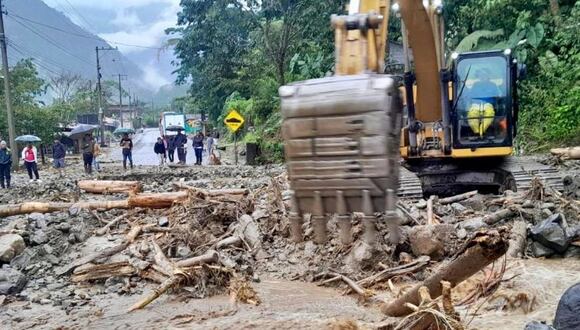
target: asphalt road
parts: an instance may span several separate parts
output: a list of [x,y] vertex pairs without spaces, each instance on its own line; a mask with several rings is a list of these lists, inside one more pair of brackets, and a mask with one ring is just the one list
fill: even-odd
[[[159,160],[157,156],[154,152],[154,145],[159,135],[159,128],[148,128],[143,131],[143,133],[139,133],[133,136],[133,153],[132,153],[134,165],[154,166],[159,165]],[[187,153],[186,163],[191,166],[195,161],[195,157],[190,138],[188,136]],[[122,162],[122,152],[120,146],[114,150],[111,158],[115,161]],[[207,164],[207,153],[204,152],[203,164]],[[175,158],[177,162],[177,152],[175,152]]]

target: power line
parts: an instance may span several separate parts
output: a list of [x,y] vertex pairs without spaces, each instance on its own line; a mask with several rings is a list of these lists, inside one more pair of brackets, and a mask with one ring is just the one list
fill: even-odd
[[[44,69],[57,76],[60,75],[48,67],[39,62],[36,58],[30,58],[34,63],[36,65]],[[8,43],[8,45],[11,49],[20,54],[24,57],[27,57],[27,54],[22,50],[18,47],[12,43]]]
[[[23,46],[18,44],[12,40],[11,39],[7,39],[7,43],[15,49],[18,48],[20,54],[21,54],[26,57],[28,57],[32,56],[32,59],[47,62],[48,65],[51,65],[56,67],[64,71],[69,71],[71,72],[75,70],[73,70],[65,68],[59,63],[54,60],[53,60],[27,48]],[[23,52],[25,53],[27,54],[23,54]]]
[[65,53],[84,63],[89,65],[92,67],[93,64],[82,58],[70,52],[65,48],[57,43],[55,40],[33,28],[26,25],[18,20],[11,17],[13,20],[39,37],[46,40],[46,41]]
[[93,34],[96,30],[94,27],[94,25],[89,22],[71,3],[67,0],[64,0],[77,15],[79,17],[87,24],[87,26],[92,28],[92,29]]
[[65,30],[54,26],[23,17],[15,14],[7,14],[7,16],[11,16],[12,18],[16,17],[29,22],[35,24],[71,35],[77,36],[78,37],[106,42],[110,44],[114,44],[123,46],[139,48],[148,49],[161,50],[163,47],[155,47],[125,43],[112,41],[105,39],[86,34],[82,34]]

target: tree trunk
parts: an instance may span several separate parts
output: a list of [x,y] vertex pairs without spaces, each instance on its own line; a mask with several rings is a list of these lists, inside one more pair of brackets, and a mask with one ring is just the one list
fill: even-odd
[[115,181],[93,180],[83,180],[78,182],[78,185],[80,189],[90,193],[102,194],[121,193],[138,193],[142,191],[142,186],[140,182],[136,181]]
[[568,148],[554,148],[550,150],[551,154],[554,155],[561,157],[565,159],[580,159],[580,147],[570,147]]
[[139,207],[146,208],[168,208],[172,206],[174,202],[185,201],[188,197],[188,192],[182,192],[159,193],[151,194],[141,194],[129,197],[128,199],[115,201],[99,201],[89,202],[67,203],[55,203],[31,202],[19,204],[2,206],[0,208],[0,218],[17,215],[33,213],[49,213],[63,211],[73,208],[92,210],[101,209],[107,210],[114,209],[126,209]]
[[442,292],[442,288],[441,281],[446,281],[451,283],[452,288],[479,271],[506,253],[508,247],[506,230],[497,231],[496,230],[479,233],[465,245],[465,249],[452,261],[438,269],[435,273],[406,293],[400,298],[391,303],[381,306],[382,312],[388,315],[397,317],[406,315],[412,313],[412,309],[409,308],[404,304],[409,303],[418,306],[420,302],[419,289],[424,286],[428,288],[433,298],[437,298]]

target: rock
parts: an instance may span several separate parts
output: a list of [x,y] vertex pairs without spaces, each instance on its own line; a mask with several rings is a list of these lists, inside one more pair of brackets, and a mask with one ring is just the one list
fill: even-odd
[[564,253],[570,244],[570,240],[564,227],[561,214],[555,214],[532,228],[531,235],[534,240],[551,249],[559,253]]
[[451,235],[455,230],[453,225],[423,225],[414,227],[409,234],[409,241],[413,254],[418,257],[419,256],[426,255],[436,260],[442,258],[445,254],[445,242],[449,241]]
[[178,246],[176,253],[178,257],[182,258],[186,258],[190,256],[191,256],[192,251],[191,250],[188,246],[184,245],[179,245],[181,246]]
[[50,240],[49,239],[46,233],[42,230],[37,230],[30,238],[30,243],[33,245],[41,245],[46,243]]
[[556,330],[556,329],[544,323],[536,321],[532,321],[525,326],[524,330]]
[[456,234],[457,238],[461,239],[465,239],[467,236],[467,230],[464,228],[460,228],[457,232]]
[[461,204],[457,203],[453,203],[452,202],[451,207],[454,211],[454,212],[458,213],[462,213],[466,211],[468,209]]
[[535,206],[533,201],[531,200],[525,200],[522,204],[522,208],[524,208],[533,209]]
[[553,324],[556,329],[561,330],[575,330],[580,329],[580,312],[580,284],[579,282],[565,291],[558,304]]
[[60,264],[60,259],[57,257],[51,254],[46,254],[48,255],[44,256],[45,260],[49,262],[50,264],[55,265],[55,266]]
[[61,223],[60,223],[56,228],[64,233],[68,233],[70,230],[71,229],[71,225],[69,223],[65,222]]
[[415,205],[416,208],[419,209],[425,209],[427,206],[427,201],[426,201],[422,199],[418,201]]
[[0,271],[0,295],[13,295],[18,293],[22,291],[26,285],[28,281],[27,277],[23,274],[7,265],[4,265]]
[[158,225],[161,227],[168,227],[169,225],[169,219],[166,217],[160,217],[158,220]]
[[252,218],[257,220],[268,217],[266,210],[259,208],[261,209],[256,209],[252,214]]
[[44,221],[46,220],[46,216],[44,214],[40,213],[32,213],[28,215],[28,219],[31,221],[39,222],[37,221],[41,220],[39,221]]
[[483,227],[487,226],[487,224],[483,221],[482,217],[476,217],[461,222],[459,225],[462,229],[463,228],[468,231],[474,231],[478,230]]
[[24,240],[20,235],[12,234],[9,234],[0,236],[0,262],[9,263],[12,259],[18,255],[23,252],[26,246]]
[[548,209],[542,209],[541,213],[544,218],[547,217],[549,217],[553,215],[552,211]]
[[566,251],[564,255],[565,258],[580,258],[580,247],[571,245]]
[[548,257],[552,256],[555,252],[552,250],[546,247],[540,243],[535,241],[530,244],[530,249],[535,258],[539,258],[544,257]]
[[317,246],[311,241],[307,241],[304,246],[304,255],[309,258],[315,255],[315,254],[317,250]]
[[552,211],[555,210],[556,206],[554,203],[551,203],[547,202],[549,203],[544,203],[539,207],[542,209],[548,209]]
[[69,234],[69,235],[67,239],[70,244],[75,244],[77,242],[77,238],[75,234],[73,233]]
[[486,202],[487,197],[486,196],[481,194],[477,194],[461,202],[462,205],[466,207],[475,211],[481,211],[486,209],[488,207],[486,206],[487,200]]

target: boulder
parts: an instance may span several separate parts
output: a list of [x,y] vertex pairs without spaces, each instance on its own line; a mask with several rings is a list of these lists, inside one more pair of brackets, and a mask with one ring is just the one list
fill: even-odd
[[16,294],[22,291],[28,281],[27,277],[20,272],[14,269],[7,265],[4,265],[0,271],[0,295],[11,295]]
[[564,225],[563,216],[559,213],[551,216],[531,229],[531,236],[534,240],[551,249],[561,254],[565,252],[570,243],[570,238],[567,233],[567,229]]
[[555,254],[555,252],[551,249],[545,246],[538,242],[533,241],[530,245],[530,249],[532,253],[533,256],[537,258],[545,257],[549,257]]
[[23,238],[19,235],[13,234],[9,234],[0,236],[0,262],[9,263],[14,257],[18,255],[23,252],[26,246]]
[[575,330],[580,329],[580,312],[580,284],[579,282],[565,291],[558,304],[553,324],[556,329],[561,330]]
[[50,240],[49,239],[46,233],[42,230],[38,230],[30,237],[30,241],[31,245],[41,245],[46,243]]
[[443,257],[445,253],[445,242],[450,241],[451,235],[455,230],[453,225],[423,225],[414,227],[409,234],[409,241],[413,254],[417,256],[427,255],[434,259],[439,259]]

